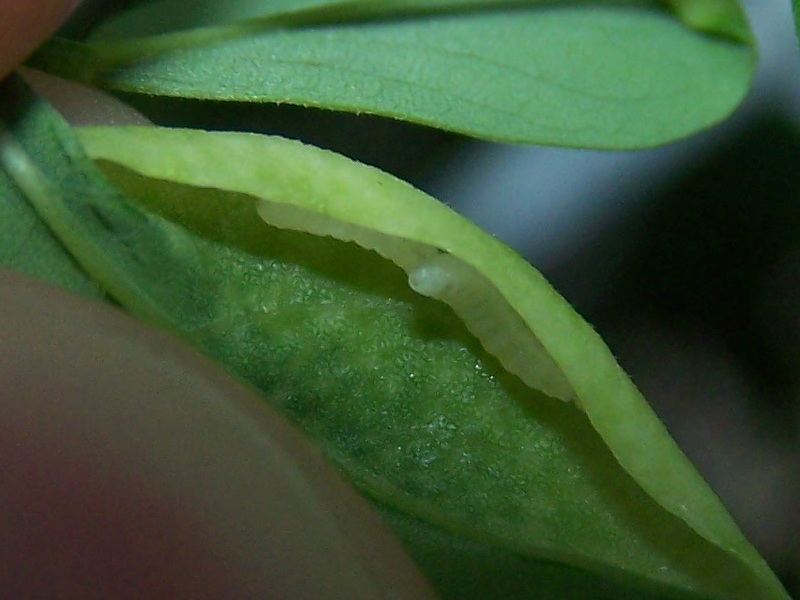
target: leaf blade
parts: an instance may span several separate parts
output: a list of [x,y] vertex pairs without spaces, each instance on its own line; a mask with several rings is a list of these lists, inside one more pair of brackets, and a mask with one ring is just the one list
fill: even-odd
[[[495,285],[545,345],[578,394],[581,404],[617,459],[642,487],[670,513],[685,522],[712,544],[724,550],[729,559],[746,563],[749,575],[726,588],[725,594],[743,598],[767,593],[778,599],[786,597],[775,577],[738,530],[717,499],[676,447],[598,337],[564,302],[528,264],[470,224],[450,214],[442,206],[400,182],[372,170],[354,165],[344,158],[284,140],[248,135],[159,130],[118,131],[85,129],[81,135],[94,157],[113,160],[144,175],[208,189],[223,189],[294,206],[355,226],[373,229],[386,236],[435,246],[473,265]],[[352,232],[345,228],[331,234],[349,240]],[[159,203],[168,205],[172,193],[161,196]],[[665,536],[669,528],[655,528]],[[762,583],[747,582],[750,575]],[[701,562],[708,564],[708,549]],[[229,168],[223,167],[219,161],[228,161]],[[197,199],[184,205],[197,206]],[[315,231],[315,225],[300,229]],[[716,565],[713,571],[728,571]],[[245,168],[249,157],[253,168]]]
[[271,19],[337,5],[352,3],[354,0],[284,0],[272,1],[234,0],[223,3],[200,0],[177,1],[173,0],[163,0],[138,5],[111,18],[101,24],[92,34],[94,40],[105,40],[124,39],[149,36],[199,28],[225,25],[251,19]]
[[54,151],[51,141],[39,128],[28,126],[21,118],[4,122],[4,116],[17,114],[28,96],[24,86],[17,78],[12,76],[0,85],[0,213],[4,216],[0,221],[0,265],[50,281],[78,294],[96,298],[104,298],[104,292],[79,266],[58,239],[41,221],[28,201],[24,185],[20,186],[19,172],[25,169],[25,153],[30,152],[47,155]]
[[120,44],[51,46],[50,55],[41,54],[34,64],[108,88],[141,93],[219,100],[287,103],[360,113],[371,113],[500,141],[624,149],[663,144],[709,127],[728,115],[747,93],[755,64],[753,49],[744,44],[691,31],[663,11],[643,8],[573,7],[524,8],[443,14],[404,20],[393,19],[282,29],[244,25],[217,31],[201,30],[195,44],[190,33],[170,41],[157,38]]
[[[126,39],[230,24],[253,19],[288,21],[314,22],[334,16],[340,21],[355,19],[368,15],[403,15],[421,11],[429,14],[446,11],[540,5],[546,5],[553,0],[386,0],[378,5],[367,0],[231,0],[223,4],[209,0],[159,0],[137,5],[105,21],[93,32],[93,39]],[[737,0],[664,0],[661,4],[667,4],[687,25],[702,30],[746,42],[752,41],[746,18]],[[594,3],[600,5],[635,6],[653,6],[657,3],[646,0],[601,0]]]

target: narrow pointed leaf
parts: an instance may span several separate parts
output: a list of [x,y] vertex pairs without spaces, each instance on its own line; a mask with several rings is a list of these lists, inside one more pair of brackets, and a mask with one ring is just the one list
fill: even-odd
[[495,140],[587,147],[630,148],[666,143],[708,127],[729,115],[748,91],[755,63],[754,49],[741,39],[744,21],[735,19],[737,4],[727,3],[732,16],[721,25],[700,19],[709,28],[730,29],[730,37],[690,30],[677,17],[651,3],[615,3],[506,6],[485,1],[483,10],[469,10],[454,0],[434,2],[430,14],[416,14],[423,2],[398,2],[376,8],[358,1],[310,11],[298,23],[252,19],[232,24],[116,42],[83,43],[55,40],[32,61],[41,68],[116,90],[192,98],[297,104],[360,113],[372,113]]
[[[514,364],[504,354],[528,346],[519,333],[521,327],[538,345],[529,356],[532,373],[513,371],[534,387],[577,403],[618,461],[644,491],[673,516],[682,520],[707,541],[747,564],[750,572],[780,597],[780,587],[766,565],[741,534],[720,503],[679,450],[600,339],[528,264],[501,244],[437,202],[389,176],[328,152],[279,138],[147,128],[85,130],[81,137],[94,157],[114,161],[147,177],[130,187],[154,209],[174,206],[173,219],[214,219],[200,208],[200,195],[189,188],[159,192],[153,182],[162,179],[180,184],[267,199],[258,203],[259,215],[280,226],[357,242],[391,258],[409,273],[412,284],[422,268],[443,264],[457,275],[446,283],[475,301],[465,307],[457,298],[450,303],[472,331],[501,332],[511,343],[496,353],[504,365]],[[502,510],[510,519],[503,534],[516,546],[543,529],[542,523],[527,529],[518,510]],[[211,238],[227,230],[252,231],[253,224],[240,216],[236,225],[210,206],[219,222],[201,226]],[[525,439],[508,432],[503,437],[518,450],[514,463],[533,448]],[[732,597],[746,597],[754,592],[744,580],[739,580],[725,592]],[[585,528],[588,516],[574,515],[570,521]],[[404,364],[400,372],[413,375],[421,368]],[[435,514],[443,505],[440,499],[426,509]],[[222,207],[232,200],[223,196],[216,199]],[[446,435],[450,421],[447,417],[440,433]],[[536,457],[526,455],[524,462],[533,466]],[[441,478],[455,468],[447,463]],[[500,422],[487,428],[500,432]],[[479,332],[482,344],[492,349]],[[710,553],[703,561],[714,563]],[[465,493],[457,486],[459,499]],[[434,372],[448,372],[440,366]]]

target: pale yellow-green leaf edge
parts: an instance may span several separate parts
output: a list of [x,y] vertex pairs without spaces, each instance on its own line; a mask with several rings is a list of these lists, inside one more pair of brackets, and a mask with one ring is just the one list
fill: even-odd
[[[386,255],[414,276],[420,268],[443,259],[462,270],[455,285],[465,285],[495,308],[502,302],[506,317],[498,322],[502,329],[516,318],[527,327],[523,333],[533,338],[532,346],[543,348],[560,374],[542,383],[550,394],[573,400],[581,407],[624,469],[665,509],[684,521],[701,536],[740,559],[763,584],[766,599],[788,599],[788,595],[763,559],[744,537],[719,500],[676,445],[598,335],[544,279],[540,273],[510,249],[439,202],[394,177],[331,152],[282,138],[244,133],[226,133],[144,127],[86,128],[77,132],[90,157],[119,163],[146,176],[199,187],[213,188],[253,195],[260,215],[272,224],[353,241]],[[416,282],[437,298],[438,283]],[[470,314],[453,306],[475,333]],[[512,340],[521,332],[505,331]]]

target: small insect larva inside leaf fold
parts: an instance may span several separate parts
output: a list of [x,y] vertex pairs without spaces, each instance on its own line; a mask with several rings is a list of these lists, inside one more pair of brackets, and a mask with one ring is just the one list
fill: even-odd
[[574,400],[575,395],[565,377],[548,352],[495,286],[475,268],[454,255],[424,243],[385,234],[379,231],[330,217],[320,212],[265,200],[258,200],[257,209],[261,218],[272,225],[353,242],[365,248],[374,250],[407,271],[410,287],[419,294],[439,300],[450,306],[487,351],[498,359],[504,368],[519,378],[528,386],[556,398],[567,401]]
[[468,330],[475,335],[487,351],[498,359],[505,369],[517,376],[528,386],[562,400],[574,400],[574,395],[569,384],[547,351],[529,329],[522,319],[506,301],[498,289],[473,267],[449,253],[440,253],[425,261],[409,272],[409,285],[416,292],[442,301],[449,305],[464,322]]

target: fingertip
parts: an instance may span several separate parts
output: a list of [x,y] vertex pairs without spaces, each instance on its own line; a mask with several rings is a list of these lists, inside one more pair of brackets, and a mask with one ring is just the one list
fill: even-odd
[[103,305],[94,304],[0,269],[0,500],[0,563],[0,589],[15,591],[9,597],[85,598],[89,589],[95,597],[136,598],[278,598],[421,600],[435,595],[375,512],[297,431],[250,390],[183,345]]
[[0,79],[22,62],[64,22],[80,2],[80,0],[40,0],[36,2],[13,0],[0,0],[0,22],[3,28],[3,33],[0,37]]
[[47,99],[71,126],[105,125],[109,126],[154,125],[147,118],[132,107],[105,92],[31,68],[21,67],[18,72],[37,93]]

